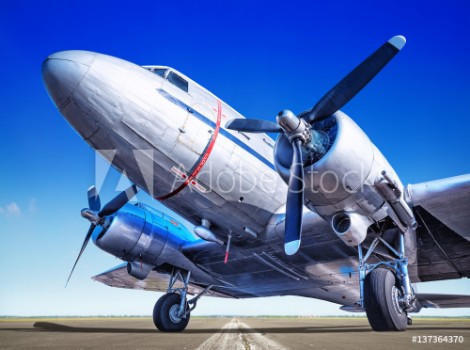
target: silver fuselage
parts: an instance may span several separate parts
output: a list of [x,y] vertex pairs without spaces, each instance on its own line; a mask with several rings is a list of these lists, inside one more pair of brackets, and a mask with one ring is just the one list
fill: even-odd
[[[281,212],[286,198],[287,187],[276,171],[273,159],[274,141],[266,134],[245,134],[225,129],[226,121],[242,116],[221,100],[181,73],[169,68],[166,77],[172,71],[189,83],[187,92],[157,74],[127,61],[105,55],[82,51],[68,51],[51,55],[44,65],[46,84],[60,112],[91,147],[99,152],[112,164],[140,187],[193,224],[199,224],[202,218],[210,221],[216,234],[224,239],[230,231],[241,240],[247,237],[246,228],[258,235],[271,234],[275,230],[266,230],[268,224],[279,224],[274,213]],[[336,116],[344,133],[335,149],[356,143],[356,147],[349,149],[350,156],[345,160],[342,153],[326,158],[323,172],[338,168],[345,174],[358,164],[361,168],[358,174],[346,174],[354,183],[350,192],[339,189],[335,193],[306,195],[308,201],[317,200],[317,209],[325,219],[339,210],[357,211],[365,209],[356,204],[360,201],[369,206],[369,216],[382,207],[379,196],[372,190],[375,174],[383,170],[396,176],[388,162],[351,119],[339,111]],[[379,212],[374,219],[378,220],[386,216],[385,212]],[[328,176],[313,178],[328,181]],[[327,189],[335,185],[326,183]]]
[[[73,70],[77,75],[72,87],[60,88],[65,97],[51,94],[62,114],[92,148],[98,151],[121,172],[125,172],[130,180],[185,218],[196,225],[202,217],[217,225],[213,229],[219,234],[227,234],[230,230],[239,235],[245,234],[244,226],[258,233],[264,230],[269,219],[285,202],[287,188],[274,169],[272,157],[274,141],[267,135],[245,135],[224,129],[226,121],[240,116],[235,110],[203,88],[178,72],[189,84],[189,91],[185,92],[168,81],[146,69],[126,61],[108,56],[86,52],[71,51],[50,56],[47,62],[56,70],[56,74],[71,74]],[[179,192],[172,194],[199,167],[197,176]],[[207,150],[212,140],[212,148]]]

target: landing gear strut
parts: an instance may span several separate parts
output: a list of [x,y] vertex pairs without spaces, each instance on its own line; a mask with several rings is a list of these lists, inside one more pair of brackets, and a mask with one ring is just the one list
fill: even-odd
[[[153,312],[153,320],[155,325],[160,331],[169,332],[179,332],[184,330],[189,322],[190,316],[190,311],[186,298],[189,280],[190,278],[190,271],[187,272],[185,277],[180,270],[174,269],[171,274],[167,293],[160,298],[155,305]],[[179,280],[183,283],[183,287],[179,288],[175,288],[175,283]]]
[[[190,319],[190,314],[196,307],[198,299],[212,288],[213,284],[208,286],[198,294],[191,299],[187,301],[187,295],[191,272],[189,271],[185,272],[175,268],[171,274],[167,293],[162,296],[157,302],[154,307],[153,314],[153,320],[155,325],[160,331],[167,332],[180,332],[184,330],[188,324]],[[184,285],[176,289],[175,285],[179,281]]]
[[[359,261],[360,301],[358,302],[359,306],[365,309],[370,325],[374,331],[402,331],[406,330],[408,324],[411,324],[411,320],[408,316],[408,312],[414,309],[414,305],[415,297],[411,285],[408,270],[408,260],[404,255],[405,251],[403,234],[399,233],[399,247],[398,251],[380,236],[375,238],[364,256],[363,255],[362,245],[358,245]],[[379,243],[383,244],[397,257],[394,260],[375,264],[367,264],[366,262]]]

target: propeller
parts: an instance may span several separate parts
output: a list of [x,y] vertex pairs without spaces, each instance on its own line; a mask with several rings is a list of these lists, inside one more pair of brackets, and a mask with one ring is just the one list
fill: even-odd
[[285,233],[285,250],[286,254],[291,255],[295,254],[298,250],[300,246],[303,210],[302,210],[304,203],[304,177],[302,156],[301,149],[302,142],[299,138],[292,143],[294,152],[289,181],[289,190],[287,195],[286,210]]
[[95,228],[103,223],[103,218],[113,214],[123,207],[138,191],[136,185],[133,185],[123,191],[110,201],[101,209],[101,201],[95,186],[91,186],[87,191],[89,208],[83,209],[80,214],[85,218],[88,219],[91,223],[90,227],[86,235],[78,255],[67,280],[65,287],[67,287],[75,268],[89,241]]
[[272,121],[265,120],[249,119],[233,119],[227,123],[226,127],[230,129],[239,131],[240,132],[260,133],[275,132],[281,132],[282,130],[278,124]]
[[331,89],[307,112],[302,113],[302,119],[288,110],[283,110],[276,116],[276,123],[271,121],[251,119],[233,119],[226,124],[226,128],[243,132],[260,133],[275,132],[284,134],[291,143],[293,151],[293,159],[290,170],[289,189],[287,194],[284,245],[286,254],[291,255],[295,254],[300,247],[302,223],[302,212],[304,201],[304,196],[302,147],[312,142],[321,145],[321,135],[310,127],[313,123],[323,120],[332,115],[345,105],[371,81],[405,45],[406,39],[402,36],[395,36],[379,48],[355,68]]
[[354,69],[345,77],[323,96],[311,110],[305,118],[308,123],[322,120],[327,118],[343,107],[347,103],[371,81],[391,60],[403,47],[407,41],[404,36],[395,36],[385,43]]

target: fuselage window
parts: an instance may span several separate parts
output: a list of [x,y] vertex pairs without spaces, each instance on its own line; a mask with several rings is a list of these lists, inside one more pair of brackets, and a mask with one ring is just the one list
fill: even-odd
[[178,75],[173,72],[170,72],[167,78],[169,82],[170,82],[179,88],[186,92],[188,92],[188,82]]
[[166,73],[167,69],[163,68],[156,68],[152,70],[154,71],[153,72],[159,76],[164,77],[165,73]]

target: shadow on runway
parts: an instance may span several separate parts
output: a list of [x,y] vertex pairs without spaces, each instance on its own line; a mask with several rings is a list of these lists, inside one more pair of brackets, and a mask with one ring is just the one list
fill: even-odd
[[[361,325],[347,325],[347,326],[287,327],[252,328],[216,329],[218,328],[196,329],[186,329],[182,334],[203,334],[226,333],[248,334],[252,333],[271,334],[296,334],[345,333],[373,333],[369,326]],[[52,332],[75,333],[86,333],[143,334],[161,333],[156,329],[147,328],[93,327],[88,327],[70,326],[57,323],[47,322],[35,322],[32,328],[2,328],[0,331],[4,330],[24,332]],[[452,327],[422,326],[411,326],[408,331],[437,331],[435,330],[446,331],[469,330],[469,327],[460,327],[456,326]]]
[[117,328],[105,327],[84,327],[70,326],[57,323],[47,322],[36,322],[33,326],[36,331],[55,332],[78,333],[155,333],[158,331],[155,329],[150,329],[128,328],[123,328],[115,327]]

